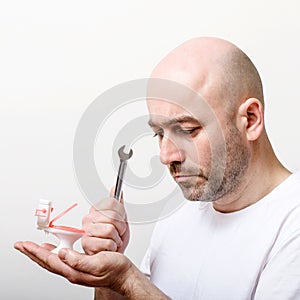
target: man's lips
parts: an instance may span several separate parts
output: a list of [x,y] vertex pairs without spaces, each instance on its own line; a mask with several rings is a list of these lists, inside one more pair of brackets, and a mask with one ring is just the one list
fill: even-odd
[[201,175],[197,174],[177,174],[173,175],[173,177],[176,182],[180,182],[184,181],[197,177],[202,177]]

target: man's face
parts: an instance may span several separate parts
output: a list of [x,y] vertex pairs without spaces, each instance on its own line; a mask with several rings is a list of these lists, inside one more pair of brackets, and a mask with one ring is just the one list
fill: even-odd
[[[167,166],[172,176],[182,190],[185,197],[190,200],[213,201],[217,200],[226,194],[234,191],[238,186],[249,161],[249,151],[233,122],[229,122],[224,119],[215,117],[203,120],[199,116],[195,116],[179,105],[169,102],[157,100],[148,100],[148,107],[150,115],[149,124],[158,140],[160,148],[160,161]],[[216,168],[216,173],[212,174],[212,167]],[[222,139],[218,138],[221,134],[224,138]],[[221,133],[219,125],[223,128]],[[225,162],[221,160],[225,157]],[[212,152],[212,143],[214,148]],[[226,148],[226,153],[220,153],[225,151]]]

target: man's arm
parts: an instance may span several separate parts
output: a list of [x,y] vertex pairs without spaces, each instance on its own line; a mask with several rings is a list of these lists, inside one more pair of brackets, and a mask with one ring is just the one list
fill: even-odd
[[[93,255],[82,254],[70,249],[61,249],[58,255],[54,254],[47,249],[30,242],[17,242],[14,247],[23,253],[38,264],[49,271],[64,277],[72,283],[87,286],[99,288],[105,288],[113,291],[127,299],[137,300],[144,299],[154,300],[161,299],[169,299],[166,295],[161,292],[157,287],[150,282],[144,274],[140,272],[136,266],[125,256],[119,253],[108,251],[103,251]],[[98,297],[96,289],[95,296],[97,300],[101,300]]]
[[143,274],[136,268],[131,272],[133,272],[124,283],[122,289],[124,292],[124,296],[118,293],[117,293],[110,289],[102,288],[95,288],[95,296],[94,300],[102,300],[106,299],[110,300],[141,299],[147,299],[152,300],[150,299],[162,300],[171,299],[164,294],[154,285],[150,282],[148,278]]
[[106,288],[95,288],[94,300],[123,300],[127,299],[123,296],[115,292],[110,289]]

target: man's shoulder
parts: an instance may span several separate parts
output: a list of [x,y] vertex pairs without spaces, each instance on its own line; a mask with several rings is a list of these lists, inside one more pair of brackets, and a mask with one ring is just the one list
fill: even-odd
[[292,208],[300,204],[300,172],[296,172],[296,173],[291,174],[288,178],[275,188],[270,194],[266,196],[266,198],[271,200],[274,205],[276,205],[276,202],[281,206],[288,208],[288,207]]

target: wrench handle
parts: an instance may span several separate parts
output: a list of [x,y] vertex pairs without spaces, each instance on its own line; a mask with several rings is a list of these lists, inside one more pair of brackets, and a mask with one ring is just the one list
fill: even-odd
[[125,161],[120,161],[120,163],[118,173],[115,189],[114,198],[119,201],[120,201],[120,197],[122,188],[123,180],[127,164],[127,162]]

